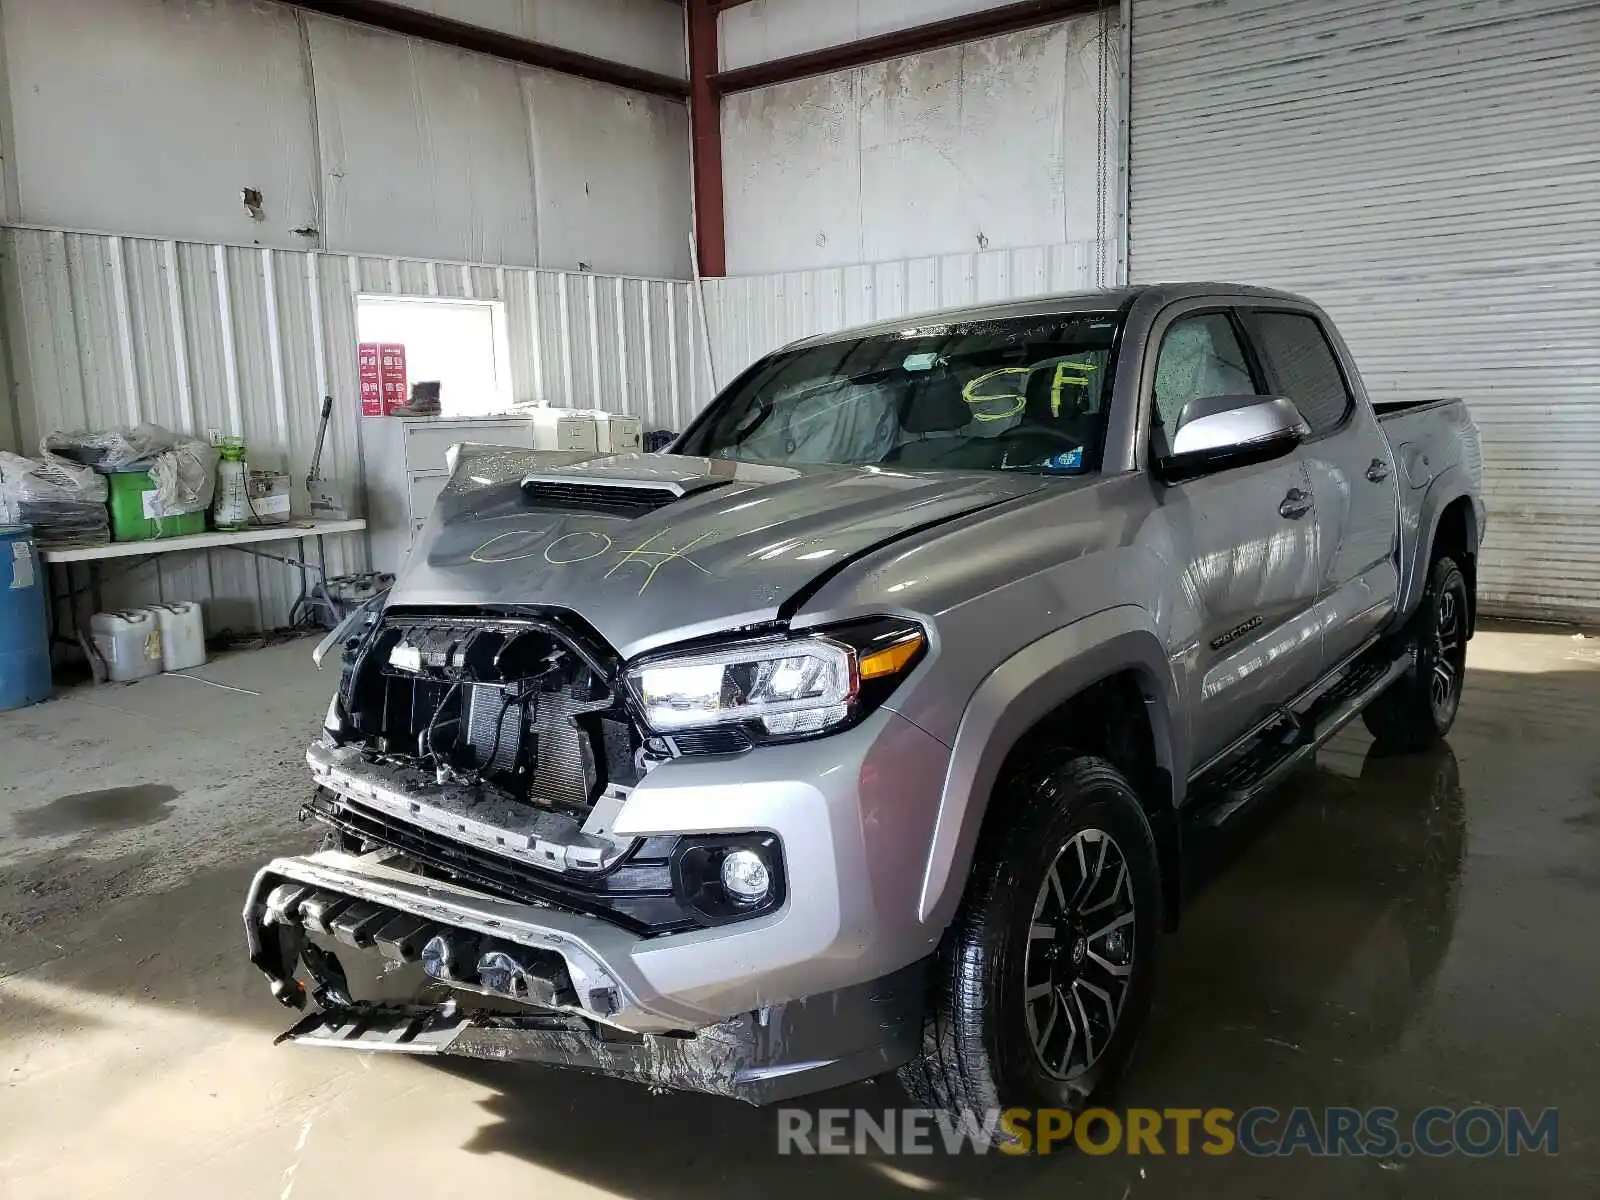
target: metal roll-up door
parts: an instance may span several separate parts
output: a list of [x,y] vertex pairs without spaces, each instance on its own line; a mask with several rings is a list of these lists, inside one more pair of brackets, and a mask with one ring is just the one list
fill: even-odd
[[1353,349],[1371,393],[1380,399],[1462,396],[1482,431],[1489,524],[1479,590],[1489,611],[1545,616],[1600,614],[1600,4],[1534,0],[1132,0],[1130,271],[1133,280],[1220,279],[1279,286],[1306,293],[1330,310]]

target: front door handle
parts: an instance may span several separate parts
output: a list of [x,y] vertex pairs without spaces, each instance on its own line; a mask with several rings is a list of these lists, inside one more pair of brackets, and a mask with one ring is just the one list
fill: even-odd
[[1382,459],[1374,458],[1366,471],[1366,478],[1370,481],[1376,483],[1382,482],[1388,478],[1390,471],[1388,464]]
[[1280,515],[1288,519],[1295,520],[1302,518],[1312,510],[1312,498],[1309,494],[1297,488],[1292,488],[1285,496],[1279,507]]

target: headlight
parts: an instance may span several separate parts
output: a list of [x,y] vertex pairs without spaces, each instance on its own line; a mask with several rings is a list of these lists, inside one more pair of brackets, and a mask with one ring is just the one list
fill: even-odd
[[627,671],[627,682],[640,712],[652,732],[662,734],[723,725],[743,725],[762,740],[798,738],[833,730],[855,720],[882,701],[921,656],[927,642],[922,628],[913,622],[885,619],[843,626],[820,633],[751,641],[701,653],[665,656],[637,664]]

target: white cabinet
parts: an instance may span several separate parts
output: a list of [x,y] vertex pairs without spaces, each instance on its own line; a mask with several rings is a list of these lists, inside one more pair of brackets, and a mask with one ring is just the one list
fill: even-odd
[[642,451],[643,432],[641,419],[637,416],[616,414],[597,411],[593,414],[597,424],[597,445],[600,452],[606,454],[617,454]]
[[362,444],[372,562],[374,570],[399,572],[412,544],[449,477],[445,454],[450,446],[463,441],[533,449],[535,442],[533,421],[528,417],[457,419],[388,417],[369,417],[362,420]]
[[562,408],[542,408],[533,413],[535,443],[539,449],[593,453],[598,451],[597,424],[592,413]]

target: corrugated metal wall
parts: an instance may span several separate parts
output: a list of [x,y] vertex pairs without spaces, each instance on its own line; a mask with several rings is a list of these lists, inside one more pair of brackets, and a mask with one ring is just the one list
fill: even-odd
[[1337,318],[1375,395],[1389,399],[1464,396],[1482,431],[1491,519],[1479,586],[1487,608],[1534,616],[1600,612],[1600,190],[1600,5],[1562,0],[1412,0],[1382,5],[1356,0],[1133,0],[1131,246],[1133,279],[1226,278],[1293,288],[1317,299]]
[[[590,274],[104,236],[11,227],[0,231],[0,287],[22,447],[29,452],[53,429],[100,428],[150,421],[199,435],[209,428],[242,433],[255,451],[285,456],[294,479],[303,481],[313,449],[322,394],[337,398],[324,468],[346,481],[359,479],[355,298],[358,293],[461,296],[504,301],[511,346],[513,383],[517,400],[600,408],[643,415],[648,427],[680,428],[710,394],[691,283]],[[163,558],[158,589],[168,597],[208,601],[210,628],[252,629],[283,624],[298,587],[298,574],[227,551]],[[155,568],[143,567],[105,588],[108,605],[156,600]],[[359,570],[366,556],[361,538],[330,541],[333,570]]]
[[945,308],[1087,289],[1108,284],[1115,274],[1118,257],[1115,242],[1085,241],[1048,246],[928,257],[881,263],[705,281],[707,311],[718,384],[725,386],[735,374],[762,355],[797,338],[879,320]]
[[1117,245],[1109,242],[1071,242],[1060,245],[937,256],[843,267],[706,280],[706,312],[720,387],[767,352],[796,339],[932,310],[1094,288],[1108,282],[1117,262]]

